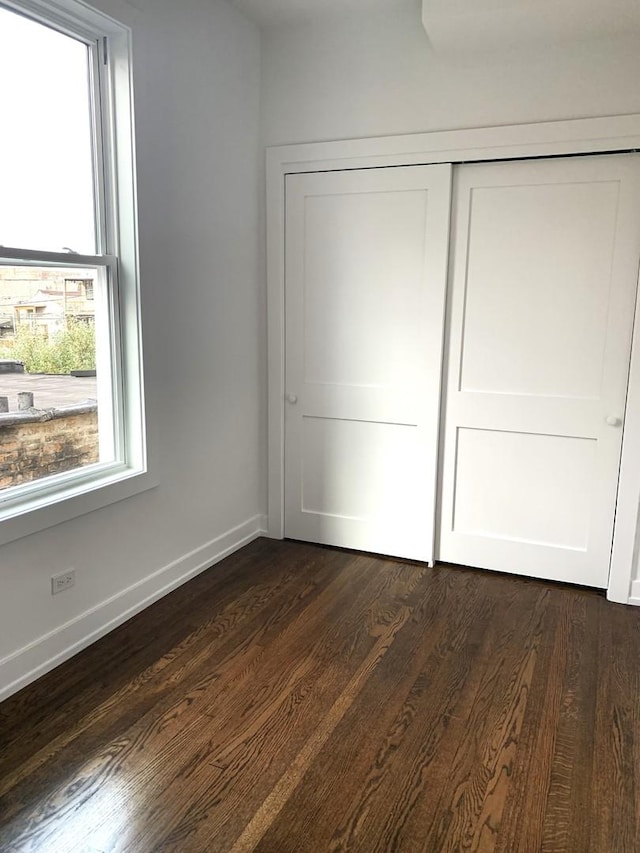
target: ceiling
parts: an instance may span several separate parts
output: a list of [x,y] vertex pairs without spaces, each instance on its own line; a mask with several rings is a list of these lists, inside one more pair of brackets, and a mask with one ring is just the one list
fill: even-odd
[[360,13],[365,14],[370,11],[384,9],[391,11],[396,7],[414,4],[419,11],[419,0],[230,0],[232,4],[242,11],[261,26],[280,25],[300,21],[316,19],[338,13]]
[[438,51],[492,49],[498,47],[518,47],[545,42],[573,42],[619,36],[640,35],[640,0],[230,0],[232,4],[263,27],[318,20],[324,17],[342,14],[365,16],[379,9],[393,14],[394,9],[414,7],[418,23],[421,4],[423,23],[433,47]]
[[636,0],[423,0],[423,22],[432,45],[438,50],[514,47],[553,42],[582,42],[597,39],[640,34],[640,3]]

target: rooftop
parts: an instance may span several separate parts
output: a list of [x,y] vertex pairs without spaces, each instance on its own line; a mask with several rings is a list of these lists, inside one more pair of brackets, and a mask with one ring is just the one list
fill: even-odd
[[97,382],[96,377],[76,377],[65,375],[54,375],[7,373],[0,375],[0,396],[7,396],[9,400],[9,410],[13,412],[18,410],[17,395],[21,392],[30,392],[34,394],[34,406],[39,409],[52,408],[76,404],[89,400],[97,400]]

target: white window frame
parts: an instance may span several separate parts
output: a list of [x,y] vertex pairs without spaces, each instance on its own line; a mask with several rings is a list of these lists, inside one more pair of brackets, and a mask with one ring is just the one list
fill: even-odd
[[93,146],[95,162],[96,256],[0,248],[0,259],[16,264],[84,269],[98,266],[109,279],[109,287],[111,387],[108,400],[99,399],[99,406],[113,407],[115,462],[99,463],[8,489],[6,495],[0,494],[0,545],[105,506],[157,485],[157,479],[149,463],[143,384],[135,168],[131,36],[131,29],[77,0],[0,0],[1,7],[24,15],[85,43],[89,51],[90,82],[95,101],[94,110]]

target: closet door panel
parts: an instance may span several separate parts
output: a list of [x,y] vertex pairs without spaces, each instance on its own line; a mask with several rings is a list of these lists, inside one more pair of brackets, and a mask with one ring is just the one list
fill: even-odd
[[607,586],[640,248],[640,168],[635,155],[461,166],[456,174],[447,369],[439,553],[441,560],[602,587]]
[[288,176],[286,191],[285,536],[427,561],[433,561],[439,410],[450,207],[451,167],[439,165]]

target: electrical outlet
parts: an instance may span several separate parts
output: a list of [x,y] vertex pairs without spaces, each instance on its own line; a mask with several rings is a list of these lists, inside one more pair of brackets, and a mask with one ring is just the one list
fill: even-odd
[[51,577],[51,590],[53,595],[66,590],[75,584],[75,569],[70,569],[70,570]]

